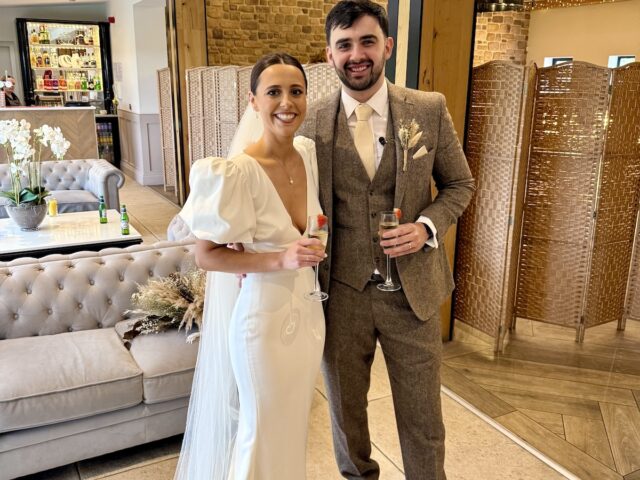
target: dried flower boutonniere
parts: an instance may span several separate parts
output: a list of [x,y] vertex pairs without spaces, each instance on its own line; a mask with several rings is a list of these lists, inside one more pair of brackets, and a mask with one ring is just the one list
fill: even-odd
[[414,148],[422,135],[422,131],[419,131],[419,126],[413,118],[409,123],[401,122],[398,132],[399,141],[404,153],[403,158],[403,172],[406,171],[408,154],[409,149]]

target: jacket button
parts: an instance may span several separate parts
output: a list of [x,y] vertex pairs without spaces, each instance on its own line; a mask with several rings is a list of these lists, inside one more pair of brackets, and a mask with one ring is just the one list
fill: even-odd
[[377,214],[376,212],[372,212],[371,215],[372,218],[375,218]]

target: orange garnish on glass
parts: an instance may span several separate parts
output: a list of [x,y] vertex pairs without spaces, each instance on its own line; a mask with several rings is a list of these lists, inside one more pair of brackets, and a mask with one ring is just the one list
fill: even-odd
[[393,211],[397,219],[400,220],[402,217],[402,212],[400,208],[394,208]]

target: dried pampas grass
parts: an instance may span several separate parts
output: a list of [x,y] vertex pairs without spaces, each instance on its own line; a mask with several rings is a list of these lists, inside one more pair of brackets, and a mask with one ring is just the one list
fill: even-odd
[[[125,312],[129,319],[135,320],[123,336],[126,345],[129,349],[131,342],[137,335],[156,333],[175,328],[179,330],[184,328],[187,335],[196,328],[200,329],[204,305],[206,275],[204,271],[197,269],[184,274],[174,273],[161,279],[150,281],[145,285],[138,285],[138,291],[132,295],[132,305],[136,308]],[[197,338],[197,334],[191,333],[188,338]]]

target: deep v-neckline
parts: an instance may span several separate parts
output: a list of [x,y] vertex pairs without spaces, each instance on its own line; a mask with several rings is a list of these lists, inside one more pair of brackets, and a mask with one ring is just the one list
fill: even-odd
[[[248,157],[252,159],[256,164],[260,172],[265,178],[278,199],[279,203],[284,211],[289,217],[290,226],[301,236],[306,232],[306,222],[304,229],[301,231],[298,225],[294,221],[290,211],[286,207],[284,202],[277,188],[260,162],[255,158],[245,152],[242,152]],[[300,156],[303,162],[303,167],[305,171],[305,222],[308,217],[309,201],[308,203],[309,187],[309,174],[303,154],[294,146],[295,150]]]

